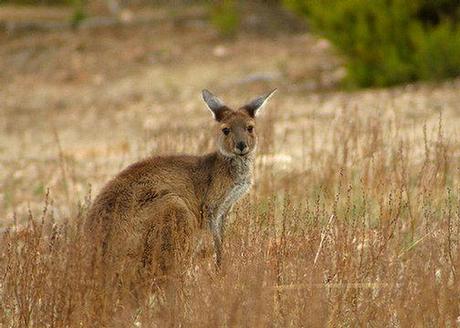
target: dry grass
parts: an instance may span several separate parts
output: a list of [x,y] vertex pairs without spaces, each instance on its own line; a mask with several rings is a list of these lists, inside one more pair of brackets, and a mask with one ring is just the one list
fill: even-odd
[[[11,83],[0,92],[4,110],[0,113],[1,219],[4,229],[0,241],[0,327],[131,327],[197,326],[408,327],[458,327],[460,312],[459,250],[460,202],[459,81],[353,93],[329,92],[298,92],[304,82],[316,79],[305,74],[301,82],[289,73],[297,66],[299,71],[311,65],[324,66],[327,61],[317,55],[319,43],[309,35],[279,35],[276,42],[248,34],[223,44],[214,34],[198,27],[187,29],[162,26],[163,38],[145,45],[152,32],[141,28],[116,33],[102,30],[96,43],[91,35],[47,34],[30,46],[33,36],[5,37],[7,47],[1,50]],[[182,275],[167,287],[157,288],[153,279],[128,287],[116,277],[110,277],[94,253],[94,245],[86,243],[80,229],[89,200],[89,184],[96,193],[104,182],[126,164],[150,154],[183,152],[199,153],[213,149],[206,128],[211,119],[199,101],[199,89],[205,85],[235,104],[274,85],[281,88],[267,109],[258,129],[261,137],[254,190],[232,213],[225,243],[223,269],[216,272],[211,258],[190,260]],[[259,72],[276,72],[276,81],[237,82],[247,74]],[[26,67],[11,65],[24,52],[37,68],[33,81]],[[38,65],[43,48],[55,61],[45,66]],[[130,51],[110,58],[111,49],[126,47],[128,41]],[[59,60],[69,55],[71,64],[67,69]],[[300,66],[306,53],[312,55],[312,62]],[[227,54],[212,54],[217,46],[224,47]],[[150,52],[157,61],[145,59]],[[120,64],[122,72],[113,71]]]

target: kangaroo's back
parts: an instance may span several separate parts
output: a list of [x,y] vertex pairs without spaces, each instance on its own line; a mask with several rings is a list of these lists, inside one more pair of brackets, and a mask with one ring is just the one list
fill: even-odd
[[142,258],[141,251],[152,226],[159,226],[165,222],[159,222],[163,217],[159,214],[164,212],[166,207],[180,199],[187,208],[188,220],[196,221],[199,216],[199,202],[196,196],[199,192],[200,186],[196,181],[203,180],[196,176],[202,174],[198,168],[199,158],[190,156],[172,156],[168,157],[154,157],[132,164],[111,180],[101,191],[94,201],[87,218],[87,229],[90,233],[97,234],[103,239],[104,255],[118,258],[133,257]]

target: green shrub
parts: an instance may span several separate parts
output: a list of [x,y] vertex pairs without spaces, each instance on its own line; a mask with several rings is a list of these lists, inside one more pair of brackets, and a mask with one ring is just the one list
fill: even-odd
[[305,16],[313,29],[331,41],[346,58],[348,74],[344,82],[350,86],[385,86],[422,79],[428,80],[452,77],[460,75],[460,2],[455,0],[416,0],[412,1],[396,0],[284,0],[288,7]]
[[239,24],[239,14],[236,2],[235,0],[220,0],[212,3],[210,13],[210,20],[212,24],[216,27],[220,34],[226,37],[230,37],[235,35]]
[[85,9],[86,1],[87,0],[68,0],[72,5],[73,9],[73,13],[71,19],[71,23],[74,28],[78,27],[87,17]]

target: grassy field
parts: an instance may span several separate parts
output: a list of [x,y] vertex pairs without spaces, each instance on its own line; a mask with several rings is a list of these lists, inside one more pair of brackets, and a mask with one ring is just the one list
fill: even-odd
[[[0,237],[0,327],[161,327],[170,326],[319,327],[460,327],[460,139],[460,79],[438,84],[418,84],[389,89],[343,92],[334,88],[343,71],[328,43],[307,33],[281,33],[266,35],[247,30],[233,40],[223,40],[204,22],[192,21],[182,24],[166,23],[127,27],[9,34],[0,32]],[[190,261],[181,278],[173,283],[175,297],[171,299],[148,280],[137,286],[149,296],[135,300],[128,285],[105,279],[104,268],[93,261],[92,248],[81,236],[80,226],[90,200],[110,177],[127,165],[146,156],[169,153],[200,154],[214,149],[210,125],[213,120],[200,99],[200,90],[207,87],[234,106],[275,87],[279,89],[257,124],[260,138],[255,187],[232,213],[224,248],[224,262],[221,272],[215,272],[212,258]]]

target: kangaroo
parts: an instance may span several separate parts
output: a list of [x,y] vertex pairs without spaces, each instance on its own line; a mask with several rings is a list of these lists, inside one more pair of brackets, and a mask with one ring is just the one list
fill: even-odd
[[201,156],[179,155],[151,157],[133,164],[122,171],[106,185],[95,199],[88,213],[87,226],[90,233],[95,235],[99,226],[102,238],[102,252],[113,259],[125,257],[133,258],[145,267],[155,263],[158,270],[165,274],[171,269],[177,254],[188,249],[187,243],[196,231],[209,230],[212,236],[216,264],[220,267],[222,260],[222,248],[224,229],[226,218],[232,207],[250,188],[253,181],[253,166],[257,142],[255,123],[255,117],[273,94],[276,89],[266,95],[258,97],[236,110],[229,108],[217,97],[205,89],[201,94],[216,123],[216,137],[217,151]]

